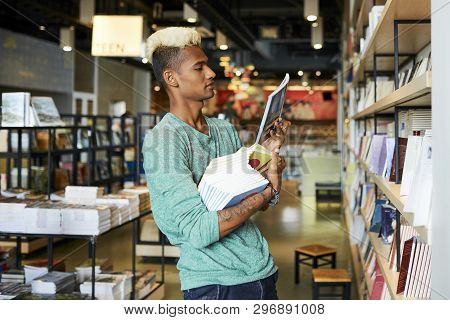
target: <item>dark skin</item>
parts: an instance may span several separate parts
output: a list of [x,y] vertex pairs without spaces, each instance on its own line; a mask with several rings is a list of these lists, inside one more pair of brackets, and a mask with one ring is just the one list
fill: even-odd
[[[209,134],[207,123],[201,111],[205,100],[212,98],[214,95],[214,83],[215,73],[207,66],[208,58],[200,47],[187,47],[182,49],[182,62],[177,70],[169,69],[164,70],[163,77],[166,83],[166,87],[170,102],[170,112],[188,124],[195,129],[207,135]],[[221,238],[225,236],[237,228],[255,213],[260,210],[266,209],[268,203],[273,196],[271,188],[266,188],[260,193],[246,199],[234,206],[218,211],[219,225],[219,233]],[[281,173],[285,166],[284,158],[278,155],[279,149],[284,141],[286,132],[290,123],[285,121],[277,122],[269,140],[265,145],[268,149],[272,151],[272,160],[268,172],[267,178],[275,189],[279,191],[281,188]]]

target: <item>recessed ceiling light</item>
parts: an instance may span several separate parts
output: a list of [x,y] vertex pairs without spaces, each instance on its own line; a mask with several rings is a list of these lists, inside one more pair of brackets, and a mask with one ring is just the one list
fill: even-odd
[[155,85],[154,88],[154,90],[158,92],[159,90],[160,92],[160,88],[161,89],[159,85]]
[[321,76],[321,71],[316,71],[315,74],[317,77]]
[[302,84],[302,86],[307,87],[308,86],[308,82],[307,81],[303,81]]
[[46,27],[42,25],[40,27],[39,25],[39,30],[44,31],[46,30]]
[[298,71],[298,76],[303,76],[304,72],[301,70]]
[[143,58],[142,59],[142,63],[147,64],[148,63],[148,59],[145,57]]
[[258,71],[254,71],[253,74],[254,76],[258,76],[259,74],[259,72]]
[[228,45],[222,44],[224,45],[220,45],[219,49],[222,50],[227,50],[228,49]]

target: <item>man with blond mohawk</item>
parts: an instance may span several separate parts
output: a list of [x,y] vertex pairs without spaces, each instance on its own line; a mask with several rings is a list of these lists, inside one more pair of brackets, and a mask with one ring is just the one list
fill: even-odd
[[152,64],[157,81],[165,88],[170,100],[170,112],[146,135],[143,148],[144,163],[155,222],[171,243],[180,249],[180,257],[177,266],[180,272],[181,287],[185,299],[277,299],[276,284],[278,273],[266,241],[256,226],[249,218],[259,210],[267,208],[267,204],[273,200],[281,188],[281,173],[284,168],[284,160],[276,154],[284,140],[288,124],[282,121],[276,127],[266,146],[272,150],[273,160],[268,174],[269,186],[262,192],[246,199],[234,206],[218,211],[208,211],[201,198],[197,186],[207,166],[212,159],[236,152],[242,146],[237,133],[229,122],[203,116],[201,112],[205,100],[214,97],[214,82],[215,74],[207,65],[208,59],[200,46],[201,38],[195,30],[190,28],[173,27],[157,31],[147,39],[147,58]]

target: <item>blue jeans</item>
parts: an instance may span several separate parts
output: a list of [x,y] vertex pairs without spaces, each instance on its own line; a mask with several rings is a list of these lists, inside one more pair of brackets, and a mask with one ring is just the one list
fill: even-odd
[[186,300],[278,300],[276,288],[276,284],[278,277],[278,271],[267,278],[247,283],[229,286],[223,285],[209,285],[187,290],[183,290],[184,298]]

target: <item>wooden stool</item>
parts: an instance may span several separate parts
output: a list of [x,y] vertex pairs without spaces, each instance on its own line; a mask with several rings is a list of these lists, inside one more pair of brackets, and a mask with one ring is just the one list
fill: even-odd
[[[299,281],[300,267],[300,263],[310,266],[314,269],[318,268],[318,267],[331,264],[332,268],[336,268],[336,250],[337,249],[320,245],[310,245],[296,248],[295,253],[295,283],[298,284],[300,280]],[[304,261],[310,260],[312,258],[312,264]],[[301,255],[306,256],[302,259]],[[319,262],[323,262],[320,265]]]
[[[318,300],[320,296],[325,297],[341,297],[345,300],[349,300],[351,296],[351,278],[348,273],[346,269],[313,269],[312,273],[313,279],[313,299]],[[342,287],[342,294],[320,294],[319,290],[322,287]]]

